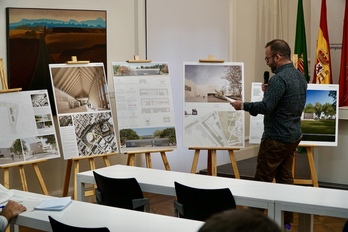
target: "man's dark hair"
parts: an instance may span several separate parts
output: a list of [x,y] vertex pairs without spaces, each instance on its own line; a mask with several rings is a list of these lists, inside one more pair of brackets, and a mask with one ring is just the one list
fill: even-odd
[[256,210],[246,209],[234,209],[232,210],[228,210],[214,215],[207,220],[204,225],[200,228],[198,232],[281,232],[280,227],[272,220],[265,215]]
[[276,39],[271,41],[266,44],[265,48],[270,47],[270,48],[272,55],[280,54],[283,58],[290,60],[291,52],[291,50],[288,44],[288,43],[283,40],[279,39]]

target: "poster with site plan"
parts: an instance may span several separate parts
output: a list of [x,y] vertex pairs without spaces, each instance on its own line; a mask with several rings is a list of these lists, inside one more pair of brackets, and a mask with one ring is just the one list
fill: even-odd
[[244,137],[244,111],[236,111],[230,104],[231,101],[239,99],[244,100],[243,91],[244,69],[243,63],[184,63],[184,82],[183,90],[184,94],[183,131],[183,147],[221,147],[242,148],[245,146]]
[[168,65],[167,63],[141,63],[113,62],[113,78],[115,94],[117,117],[121,149],[122,152],[149,148],[154,149],[157,147],[176,147],[176,139],[174,113],[171,86]]
[[33,91],[27,91],[7,93],[0,94],[0,165],[27,161],[31,161],[41,159],[46,159],[59,158],[60,156],[59,147],[57,141],[56,133],[47,90],[37,90]]
[[64,159],[68,159],[79,156],[87,156],[117,152],[117,141],[115,135],[114,127],[108,91],[103,63],[90,63],[88,64],[51,64],[49,65],[57,113],[61,141]]

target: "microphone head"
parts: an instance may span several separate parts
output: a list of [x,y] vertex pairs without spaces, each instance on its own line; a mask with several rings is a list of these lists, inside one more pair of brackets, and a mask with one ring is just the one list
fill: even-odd
[[270,76],[269,71],[265,71],[264,74],[264,84],[267,84],[269,79],[269,74]]

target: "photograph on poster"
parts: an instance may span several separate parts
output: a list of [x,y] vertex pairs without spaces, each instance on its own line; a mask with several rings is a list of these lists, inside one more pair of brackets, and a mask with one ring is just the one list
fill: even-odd
[[[338,85],[334,84],[308,84],[306,95],[306,102],[304,110],[301,117],[301,126],[303,137],[300,144],[306,146],[316,145],[321,146],[337,146],[338,137],[338,107],[337,103],[338,89]],[[260,143],[263,131],[263,115],[258,115],[255,117],[250,116],[250,143],[256,144]],[[263,94],[261,90],[261,83],[252,83],[252,101],[261,101]]]
[[118,150],[112,114],[110,107],[110,102],[103,63],[90,63],[86,64],[49,64],[50,69],[55,100],[64,159],[69,159],[78,156],[87,156],[112,153]]
[[149,127],[151,128],[146,128],[120,129],[120,140],[122,148],[133,148],[140,147],[144,148],[148,147],[171,147],[176,146],[176,136],[174,127],[169,128],[167,127]]
[[141,63],[113,62],[113,79],[114,83],[117,117],[121,147],[121,152],[148,147],[176,147],[176,142],[175,125],[173,103],[171,86],[168,65],[167,63]]
[[11,93],[4,93],[0,94],[0,151],[0,164],[6,164],[39,159],[46,159],[59,158],[60,154],[58,146],[55,128],[50,105],[47,90],[38,90],[34,91],[26,91]]
[[244,67],[243,63],[238,62],[234,63],[190,63],[184,63],[184,94],[183,147],[195,147],[199,146],[210,147],[223,147],[240,148],[244,147],[244,112],[236,111],[231,107],[229,99],[235,100],[239,99],[243,100],[243,91]]
[[[71,56],[76,56],[78,60],[87,60],[91,62],[103,62],[105,67],[107,67],[106,56],[106,40],[107,36],[106,29],[106,10],[83,10],[28,8],[16,8],[8,7],[6,10],[7,26],[7,48],[8,82],[10,88],[21,88],[24,90],[31,90],[48,89],[49,95],[51,100],[51,107],[54,106],[50,74],[48,64],[64,63],[71,60]],[[55,109],[53,108],[53,114],[55,114]]]
[[106,86],[107,86],[104,71],[103,63],[93,63],[85,65],[68,65],[64,64],[50,65],[50,69],[52,77],[55,98],[58,114],[92,112],[109,111],[110,107],[108,94]]
[[313,145],[337,146],[338,124],[338,106],[337,102],[338,92],[338,85],[328,84],[309,84],[307,90],[306,103],[302,117],[301,123],[301,127],[303,134],[301,145]]

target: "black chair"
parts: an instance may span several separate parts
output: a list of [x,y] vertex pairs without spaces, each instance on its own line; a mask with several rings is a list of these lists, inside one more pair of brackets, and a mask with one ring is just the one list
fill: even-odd
[[96,192],[96,200],[98,204],[117,207],[127,209],[135,210],[139,211],[143,211],[146,206],[146,212],[150,212],[149,199],[145,198],[139,184],[135,178],[112,178],[101,175],[94,171],[93,172],[96,182],[97,187]]
[[342,232],[348,232],[348,221],[346,221],[342,230]]
[[68,232],[110,232],[110,230],[106,227],[90,228],[78,227],[70,225],[65,224],[54,219],[50,216],[48,216],[52,230],[54,232],[63,232],[61,231]]
[[231,192],[228,188],[218,189],[200,189],[187,186],[174,181],[175,186],[176,196],[177,200],[174,200],[174,210],[175,216],[177,216],[189,219],[204,221],[214,214],[227,210],[236,208],[236,204],[233,196]]

